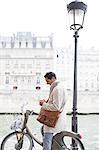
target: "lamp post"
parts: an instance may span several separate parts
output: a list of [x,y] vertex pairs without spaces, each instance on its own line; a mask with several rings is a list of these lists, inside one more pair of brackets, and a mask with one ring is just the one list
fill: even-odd
[[[73,101],[72,116],[72,131],[77,133],[78,132],[77,119],[77,42],[79,35],[78,36],[78,31],[83,28],[85,14],[87,10],[87,5],[82,2],[76,0],[72,2],[67,5],[67,9],[70,16],[70,30],[74,30],[74,36],[73,34],[75,44],[74,55],[74,77],[73,92]],[[77,150],[78,149],[74,147],[77,147],[74,140],[72,140],[72,144],[74,148],[73,150]]]

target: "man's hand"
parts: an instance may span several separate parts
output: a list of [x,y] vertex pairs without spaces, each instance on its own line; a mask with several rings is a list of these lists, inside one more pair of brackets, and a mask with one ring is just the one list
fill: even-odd
[[46,100],[44,99],[39,101],[39,105],[42,106],[45,101],[46,103]]

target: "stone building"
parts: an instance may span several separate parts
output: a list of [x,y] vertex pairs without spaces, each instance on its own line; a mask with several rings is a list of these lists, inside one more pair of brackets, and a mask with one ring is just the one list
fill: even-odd
[[[99,91],[99,50],[93,50],[92,48],[90,49],[80,49],[79,47],[78,51],[77,60],[77,77],[78,87],[78,91],[82,91],[97,92]],[[67,50],[66,60],[67,62],[67,74],[66,76],[67,86],[69,90],[72,90],[73,76],[74,57],[73,51],[71,48]]]
[[[53,39],[52,35],[44,37],[36,36],[30,32],[18,32],[17,34],[10,37],[4,36],[0,36],[0,112],[19,112],[22,105],[28,101],[29,107],[35,107],[37,111],[38,100],[44,98],[48,98],[49,87],[46,86],[44,79],[44,74],[49,71],[54,71],[57,75],[58,79],[64,82],[68,94],[67,99],[69,99],[68,110],[70,111],[72,110],[73,88],[73,78],[74,56],[74,50],[70,47],[66,49],[62,48],[54,48],[53,43]],[[78,112],[99,112],[98,91],[99,93],[99,51],[92,48],[90,49],[86,49],[78,48],[77,64],[77,68],[78,98]]]
[[[53,61],[54,57],[53,44],[52,35],[45,37],[35,36],[28,32],[24,33],[19,32],[17,35],[13,35],[12,37],[0,37],[0,100],[1,102],[5,107],[1,108],[1,110],[8,110],[12,108],[12,111],[16,111],[17,107],[19,111],[20,104],[21,105],[25,100],[27,101],[29,100],[31,104],[33,99],[36,100],[39,98],[40,93],[37,93],[41,91],[42,91],[43,95],[45,94],[46,97],[48,90],[45,85],[45,83],[43,77],[45,73],[49,71],[53,71]],[[10,106],[8,108],[5,104],[9,103]]]

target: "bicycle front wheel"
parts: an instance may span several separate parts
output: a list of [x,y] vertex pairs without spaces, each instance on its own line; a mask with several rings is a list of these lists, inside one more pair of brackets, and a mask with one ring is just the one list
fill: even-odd
[[[16,132],[11,133],[5,137],[1,144],[1,150],[32,150],[33,142],[31,137],[26,133],[19,132],[15,131]],[[18,136],[23,136],[23,138],[21,142],[19,144],[18,140]]]

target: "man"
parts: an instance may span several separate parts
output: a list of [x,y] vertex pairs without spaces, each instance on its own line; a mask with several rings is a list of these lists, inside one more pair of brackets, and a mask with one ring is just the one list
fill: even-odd
[[46,83],[50,85],[50,91],[48,100],[40,100],[39,104],[45,109],[47,110],[54,111],[59,111],[61,112],[58,120],[55,127],[54,128],[46,126],[45,124],[44,126],[44,131],[43,146],[43,150],[51,150],[51,148],[53,136],[54,135],[57,133],[62,132],[60,131],[66,130],[66,113],[65,109],[66,99],[66,95],[65,91],[66,93],[64,86],[60,84],[56,77],[55,73],[51,72],[47,72],[49,73],[46,73],[44,77],[45,77],[45,79]]

